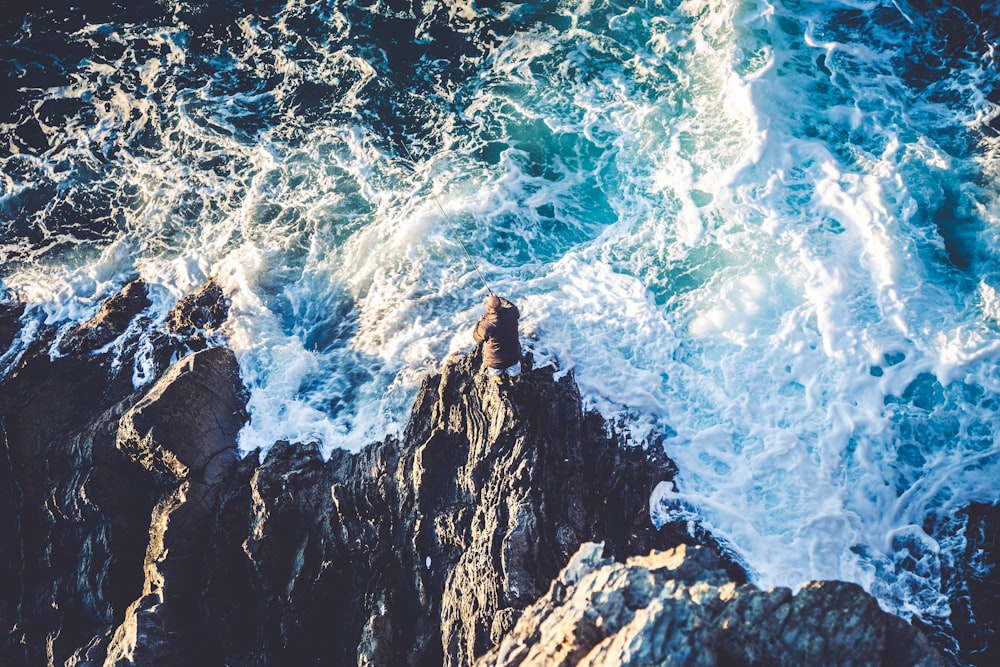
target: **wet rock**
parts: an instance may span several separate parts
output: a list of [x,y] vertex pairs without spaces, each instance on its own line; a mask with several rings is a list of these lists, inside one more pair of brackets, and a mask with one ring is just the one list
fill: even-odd
[[[266,453],[237,458],[235,437],[246,416],[235,357],[224,348],[205,348],[169,364],[200,335],[221,323],[222,291],[209,286],[178,310],[172,335],[149,336],[152,381],[137,390],[132,384],[136,335],[142,333],[144,289],[134,285],[96,318],[63,341],[75,352],[54,357],[49,354],[55,331],[46,329],[0,381],[0,503],[0,578],[0,664],[472,665],[477,660],[554,660],[553,664],[615,664],[614,660],[690,660],[692,664],[891,664],[889,654],[936,663],[921,634],[880,612],[856,586],[824,583],[801,591],[756,591],[712,548],[669,550],[695,542],[680,526],[655,530],[647,514],[650,489],[675,474],[659,443],[630,447],[597,414],[584,412],[574,379],[526,364],[519,384],[503,390],[479,373],[479,353],[455,357],[424,382],[404,433],[353,453],[337,450],[325,461],[315,445],[277,443]],[[606,554],[580,546],[600,540]]]
[[[236,489],[223,508],[210,552],[217,561],[208,569],[216,574],[205,593],[209,637],[222,638],[223,654],[238,663],[267,657],[271,664],[302,664],[327,659],[339,664],[384,665],[466,665],[497,642],[515,623],[520,611],[538,597],[581,542],[601,535],[621,556],[676,542],[676,534],[653,529],[647,513],[649,491],[671,471],[659,447],[649,452],[621,445],[608,434],[601,419],[584,414],[572,379],[555,380],[550,369],[526,370],[522,383],[507,393],[477,373],[477,357],[456,357],[422,386],[403,439],[376,443],[355,454],[339,451],[324,463],[314,447],[277,443],[258,466],[253,456],[242,464],[247,491]],[[249,590],[238,607],[227,602]],[[331,600],[351,600],[350,605],[331,604]]]
[[21,665],[46,664],[46,654],[58,657],[59,665],[73,657],[103,656],[103,649],[93,642],[112,628],[141,585],[141,569],[153,500],[148,477],[114,448],[118,419],[135,396],[130,377],[110,371],[113,366],[107,354],[49,357],[51,334],[43,335],[0,381],[0,505],[6,509],[0,513],[0,628],[0,664]]
[[192,354],[176,363],[139,402],[120,417],[116,445],[130,459],[159,478],[164,489],[152,511],[141,596],[128,608],[124,620],[116,630],[108,650],[108,660],[115,664],[157,665],[190,664],[200,657],[185,639],[200,633],[199,599],[204,579],[204,569],[194,566],[204,558],[204,550],[222,497],[237,467],[236,437],[245,420],[243,389],[235,356],[226,348],[211,348]]
[[9,347],[21,329],[19,318],[23,315],[25,308],[25,304],[18,302],[0,302],[0,358]]
[[682,545],[672,550],[632,558],[623,563],[601,557],[602,544],[584,544],[545,594],[525,611],[514,628],[497,646],[475,663],[477,667],[540,665],[546,667],[648,665],[666,664],[696,666],[735,665],[946,665],[921,633],[901,619],[880,611],[876,601],[855,584],[840,582],[813,582],[794,595],[789,589],[762,590],[730,581],[715,553],[703,547]]
[[120,292],[105,302],[95,316],[68,334],[60,346],[63,353],[79,355],[90,353],[108,344],[123,334],[136,316],[151,304],[148,297],[146,284],[140,280],[134,280],[126,285]]
[[964,560],[959,563],[956,579],[958,590],[951,600],[952,620],[960,647],[960,656],[965,663],[984,666],[1000,664],[1000,505],[973,504],[967,508],[965,537],[967,541]]
[[[101,314],[69,336],[74,353],[52,356],[55,327],[40,328],[34,342],[6,370],[0,381],[0,504],[6,511],[0,513],[0,628],[0,664],[103,664],[113,632],[124,623],[128,607],[142,596],[152,512],[179,483],[173,478],[171,487],[118,449],[120,419],[143,399],[150,387],[135,389],[133,382],[135,340],[142,332],[141,323],[126,318],[143,313],[146,288],[133,283],[101,310]],[[217,427],[198,419],[199,411],[229,386],[206,375],[178,395],[190,408],[174,426],[201,425],[185,432],[193,436]],[[105,350],[106,342],[124,334],[121,345]],[[152,406],[142,412],[160,421],[169,411],[153,416]],[[213,478],[213,467],[205,463],[202,475]],[[231,442],[226,455],[236,460]],[[180,451],[191,443],[176,443]],[[174,351],[164,348],[165,359]]]
[[197,292],[182,298],[169,313],[166,324],[169,331],[185,339],[192,350],[204,349],[207,345],[206,334],[220,329],[228,317],[230,302],[223,292],[222,288],[214,279],[210,279]]

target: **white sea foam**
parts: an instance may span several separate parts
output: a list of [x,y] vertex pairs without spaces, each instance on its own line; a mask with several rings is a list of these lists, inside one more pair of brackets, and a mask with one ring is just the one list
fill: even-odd
[[[946,444],[951,423],[937,403],[962,392],[954,385],[995,369],[998,349],[995,330],[976,321],[976,315],[928,270],[926,253],[935,245],[919,227],[918,205],[901,175],[913,168],[914,148],[930,177],[945,180],[950,160],[924,137],[903,147],[892,124],[898,116],[893,107],[883,113],[823,107],[808,110],[818,121],[887,137],[879,154],[862,152],[865,136],[843,147],[804,138],[799,127],[782,127],[802,86],[789,64],[779,62],[774,70],[754,79],[754,107],[767,120],[768,136],[759,160],[736,178],[735,194],[750,207],[762,209],[767,236],[742,235],[759,257],[718,282],[704,298],[708,308],[692,314],[690,335],[702,345],[695,382],[678,396],[691,408],[673,450],[682,473],[676,490],[665,484],[654,494],[653,509],[659,520],[691,516],[725,539],[743,556],[761,585],[798,585],[812,578],[850,579],[863,583],[894,611],[946,618],[950,610],[940,591],[940,556],[936,541],[923,531],[933,517],[957,511],[973,498],[986,499],[991,493],[978,479],[996,472],[993,436],[986,436],[985,453],[962,454]],[[864,87],[890,85],[864,71],[837,74],[857,104],[865,101]],[[972,410],[976,417],[957,417],[990,432],[991,412],[957,398],[956,411]],[[891,56],[883,49],[876,55],[857,45],[836,44],[847,60],[884,60]],[[777,330],[761,326],[760,312],[781,314]],[[935,397],[913,402],[894,398],[924,391]],[[790,43],[775,51],[796,58],[800,47]],[[904,103],[883,89],[878,95],[890,105]],[[910,419],[923,423],[920,436],[912,440]],[[767,192],[759,190],[762,174],[770,174]],[[717,411],[699,415],[702,404]],[[730,270],[742,258],[730,257]],[[766,295],[770,308],[759,307]]]

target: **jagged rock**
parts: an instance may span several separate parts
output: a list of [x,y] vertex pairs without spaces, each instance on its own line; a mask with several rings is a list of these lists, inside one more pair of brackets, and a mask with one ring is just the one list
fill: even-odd
[[[675,471],[657,442],[645,449],[626,445],[596,413],[585,413],[571,375],[558,380],[551,369],[533,369],[528,358],[521,383],[505,391],[479,374],[479,352],[447,360],[440,374],[425,379],[404,434],[351,453],[337,450],[325,462],[314,445],[276,443],[264,457],[235,455],[236,432],[245,417],[235,358],[224,348],[203,349],[170,367],[165,362],[188,345],[182,337],[151,336],[154,381],[137,391],[132,384],[134,341],[144,306],[133,286],[116,305],[64,341],[65,357],[49,356],[55,329],[46,329],[0,381],[0,501],[9,511],[0,513],[0,651],[1,664],[467,665],[508,645],[538,613],[535,600],[573,601],[581,585],[606,571],[603,594],[593,587],[593,611],[580,611],[568,644],[551,654],[559,659],[607,661],[621,655],[715,655],[723,665],[767,661],[779,645],[801,659],[836,648],[855,652],[829,659],[847,665],[860,650],[838,635],[848,625],[867,656],[883,648],[909,656],[899,637],[923,651],[927,642],[878,612],[858,589],[830,584],[798,593],[742,587],[739,573],[710,549],[678,555],[647,554],[693,541],[681,529],[654,529],[647,514],[650,489]],[[563,570],[582,542],[601,541],[618,566],[591,550]],[[203,306],[185,306],[179,320],[209,330],[221,319],[191,315]],[[211,303],[225,304],[220,291],[207,287],[202,293]],[[619,598],[614,614],[598,605]],[[199,336],[178,324],[177,336]],[[768,626],[761,617],[785,619]]]
[[105,302],[95,316],[69,333],[59,346],[64,353],[78,355],[92,352],[106,345],[122,335],[135,317],[150,305],[146,284],[140,280],[134,280],[126,285],[120,292]]
[[1000,664],[1000,646],[997,641],[1000,634],[1000,505],[971,504],[964,513],[967,518],[965,536],[967,541],[964,560],[959,565],[958,581],[963,582],[958,592],[951,600],[952,614],[951,620],[961,647],[960,656],[966,663],[985,666]]
[[[602,536],[620,557],[667,545],[667,538],[654,532],[648,520],[648,496],[653,482],[671,475],[669,465],[658,447],[649,453],[624,447],[607,437],[603,422],[585,417],[572,381],[554,382],[550,371],[531,372],[513,392],[503,392],[475,371],[479,360],[468,358],[445,367],[427,425],[417,439],[422,443],[414,472],[423,483],[414,484],[417,539],[434,524],[438,529],[426,536],[436,548],[427,556],[447,569],[441,606],[441,627],[446,664],[469,664],[502,636],[521,610],[542,594],[581,542]],[[426,497],[441,488],[448,489],[444,497]],[[443,464],[447,473],[442,480],[436,468]],[[455,451],[466,455],[455,461]]]
[[[125,289],[88,327],[79,328],[73,353],[55,357],[49,354],[56,328],[42,328],[31,346],[20,356],[0,379],[0,504],[6,511],[0,513],[0,657],[0,665],[64,664],[102,664],[112,634],[125,618],[126,608],[142,594],[144,555],[149,547],[151,511],[164,494],[164,487],[116,448],[120,418],[145,395],[146,389],[135,390],[132,375],[133,354],[141,327],[131,325],[124,314],[142,312],[145,289],[137,285]],[[102,349],[112,334],[133,336],[116,350]],[[159,350],[166,359],[174,350]]]
[[195,293],[182,298],[170,312],[167,319],[167,327],[169,331],[186,339],[189,347],[194,350],[203,349],[208,345],[204,333],[220,329],[228,316],[230,302],[225,296],[221,287],[214,279],[210,279]]
[[[204,593],[209,635],[224,646],[222,653],[239,663],[266,659],[272,664],[304,664],[326,658],[338,664],[381,665],[466,665],[491,646],[512,626],[521,610],[541,594],[581,541],[601,536],[622,556],[677,542],[677,534],[655,531],[647,515],[651,486],[671,473],[659,447],[649,452],[616,444],[597,415],[585,415],[572,379],[556,380],[550,369],[526,370],[521,384],[507,394],[478,373],[478,356],[465,356],[446,362],[441,375],[429,378],[421,389],[403,439],[377,443],[356,454],[337,452],[324,463],[315,448],[278,443],[257,467],[242,463],[247,486],[225,502],[210,551],[218,560],[208,569],[216,575]],[[240,605],[219,604],[243,593]],[[331,605],[330,600],[351,600],[350,605]]]
[[141,566],[153,500],[147,477],[114,448],[118,419],[134,395],[130,374],[115,373],[107,355],[49,357],[50,332],[46,332],[0,381],[0,436],[3,446],[0,468],[0,554],[0,663],[12,665],[47,664],[46,653],[60,664],[68,660],[100,659],[102,648],[94,645],[95,638],[109,631],[142,585]]
[[192,354],[176,363],[136,405],[123,414],[118,424],[117,447],[142,467],[164,480],[166,490],[153,509],[144,568],[145,576],[141,596],[130,606],[108,649],[108,661],[118,665],[190,665],[197,655],[189,650],[186,639],[200,630],[198,599],[205,572],[192,564],[200,562],[221,498],[237,466],[236,436],[246,419],[242,384],[234,354],[226,348],[211,348]]
[[210,489],[225,481],[237,461],[236,436],[246,419],[244,393],[235,356],[227,348],[210,348],[190,355],[174,364],[162,378],[156,382],[140,401],[122,416],[117,435],[117,447],[147,470]]
[[20,330],[21,326],[18,320],[23,315],[25,308],[25,304],[18,302],[0,302],[0,358],[9,347]]
[[807,585],[796,595],[784,587],[767,591],[730,581],[715,553],[703,547],[681,545],[672,550],[628,559],[624,564],[601,556],[602,544],[584,544],[545,594],[525,611],[510,635],[475,663],[477,667],[539,666],[552,667],[617,667],[625,665],[683,665],[691,667],[725,665],[864,665],[933,666],[946,664],[921,633],[901,619],[880,611],[876,601],[855,584],[840,582],[814,582]]
[[[1,552],[5,576],[0,621],[13,630],[4,640],[2,657],[15,664],[36,662],[47,652],[57,661],[180,664],[195,655],[209,663],[300,664],[326,659],[342,664],[465,664],[500,639],[584,539],[604,538],[624,555],[677,541],[679,534],[654,530],[646,515],[649,488],[672,473],[659,447],[648,452],[616,443],[598,416],[583,413],[573,380],[556,381],[550,370],[527,370],[522,384],[507,395],[477,375],[478,357],[457,358],[424,384],[402,442],[390,438],[355,454],[337,451],[325,462],[314,447],[278,443],[261,464],[254,455],[237,462],[233,446],[241,406],[230,353],[214,348],[187,358],[147,390],[132,391],[126,357],[116,365],[83,344],[72,354],[52,360],[40,344],[0,386],[12,455],[2,471],[10,486],[3,492],[16,520],[0,524],[9,549]],[[53,547],[66,557],[33,570],[25,564]],[[63,505],[74,509],[72,529],[66,530]],[[74,598],[87,601],[80,613],[68,611]],[[225,355],[226,372],[212,371]]]

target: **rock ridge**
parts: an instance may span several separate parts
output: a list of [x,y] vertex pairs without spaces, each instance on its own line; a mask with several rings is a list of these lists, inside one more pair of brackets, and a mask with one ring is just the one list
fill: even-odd
[[584,543],[544,596],[526,610],[512,631],[475,663],[476,667],[543,666],[616,667],[622,665],[687,665],[691,667],[721,665],[852,665],[937,666],[947,664],[922,633],[901,619],[881,611],[875,601],[856,584],[836,581],[810,582],[794,595],[787,587],[763,591],[749,584],[739,585],[729,579],[715,553],[706,547],[680,545],[669,551],[656,551],[621,562],[601,557],[602,544]]
[[[246,398],[234,352],[216,344],[229,306],[221,289],[213,281],[180,302],[163,325],[152,325],[145,285],[130,283],[89,322],[58,339],[58,329],[43,330],[0,379],[0,499],[9,511],[0,514],[0,663],[14,665],[406,665],[541,664],[539,656],[571,664],[786,664],[804,656],[824,664],[943,664],[921,634],[895,617],[885,617],[860,588],[828,582],[799,592],[762,592],[746,585],[741,570],[708,538],[697,544],[682,525],[653,528],[647,506],[651,488],[676,472],[659,443],[630,447],[598,414],[585,412],[573,376],[533,367],[529,354],[521,383],[505,391],[479,373],[479,351],[450,358],[420,387],[405,432],[352,453],[337,449],[324,461],[316,444],[278,442],[266,452],[238,458],[235,438],[246,419]],[[0,309],[0,334],[14,342],[24,308],[13,303]],[[856,645],[877,656],[899,653],[896,661],[858,662]],[[904,663],[906,641],[926,652],[922,662]],[[555,649],[549,640],[552,621],[566,630]],[[757,633],[733,627],[764,625]],[[714,652],[691,649],[707,642]],[[841,620],[834,634],[828,619]]]

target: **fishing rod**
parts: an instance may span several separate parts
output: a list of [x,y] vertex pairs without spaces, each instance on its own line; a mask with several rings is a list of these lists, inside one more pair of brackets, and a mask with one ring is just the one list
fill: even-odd
[[[469,250],[458,234],[456,225],[443,207],[432,187],[430,191],[432,198],[445,219],[453,237],[457,240],[469,262],[477,274],[490,295],[495,295],[489,284]],[[404,136],[400,138],[399,144],[402,148],[411,164],[415,167],[416,161],[407,144]],[[390,72],[388,77],[398,92],[402,90]]]
[[[453,236],[458,242],[472,266],[480,278],[490,295],[494,295],[494,293],[465,244],[457,233],[457,229],[451,218],[441,204],[435,192],[431,188],[431,195],[438,208],[444,217]],[[415,160],[405,143],[400,143],[410,162],[415,164]]]

